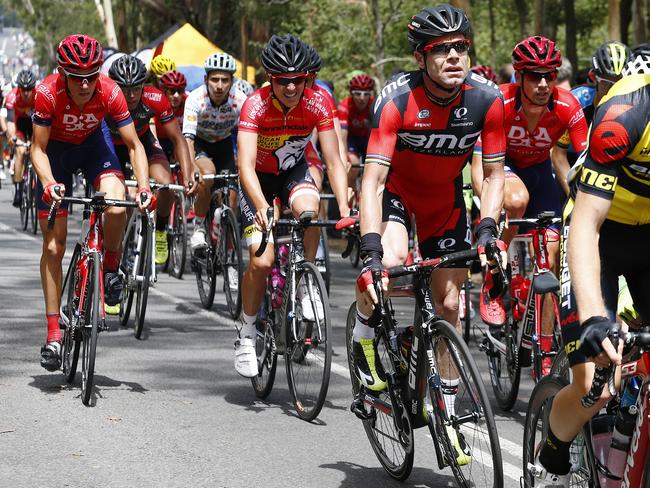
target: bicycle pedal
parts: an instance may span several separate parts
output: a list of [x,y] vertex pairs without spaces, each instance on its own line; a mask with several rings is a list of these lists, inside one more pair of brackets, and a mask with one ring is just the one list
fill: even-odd
[[370,413],[366,411],[363,400],[362,401],[361,396],[358,395],[352,402],[350,408],[351,412],[355,414],[360,420],[365,421],[373,419],[375,415],[371,411]]

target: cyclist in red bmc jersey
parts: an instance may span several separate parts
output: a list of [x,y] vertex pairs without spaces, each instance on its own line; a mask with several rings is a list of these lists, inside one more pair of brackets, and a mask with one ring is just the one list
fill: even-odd
[[[271,244],[260,258],[255,255],[261,241],[261,233],[268,230],[267,210],[278,196],[297,218],[304,211],[318,212],[319,192],[310,173],[305,157],[313,129],[317,128],[319,140],[328,169],[328,176],[338,203],[341,216],[349,215],[345,170],[339,156],[339,148],[329,104],[321,95],[305,87],[310,58],[308,46],[290,34],[285,36],[272,36],[262,52],[262,63],[270,79],[270,84],[254,92],[244,103],[241,113],[238,136],[238,165],[241,183],[240,202],[243,233],[250,256],[250,263],[244,275],[242,287],[242,327],[235,343],[235,368],[241,376],[252,377],[258,374],[255,345],[257,313],[264,295],[266,280],[274,260],[274,250]],[[305,291],[299,287],[296,298],[302,301],[302,313],[306,320],[314,319],[317,314],[322,316],[323,310],[313,310]],[[315,240],[305,236],[305,258],[314,261],[318,243],[318,233]]]
[[[149,176],[160,184],[171,184],[171,173],[168,160],[158,141],[151,131],[149,122],[153,118],[159,119],[173,143],[186,185],[191,181],[192,167],[188,148],[170,104],[162,92],[156,88],[143,85],[147,79],[147,71],[143,61],[133,56],[127,55],[115,60],[109,71],[109,77],[115,81],[123,92],[139,138],[143,145],[148,158]],[[156,211],[155,234],[155,264],[164,264],[168,257],[167,225],[173,202],[173,194],[169,191],[158,192],[158,203]],[[128,150],[120,134],[117,123],[110,115],[107,120],[118,158],[123,168],[130,162]],[[197,190],[188,188],[188,192]]]
[[[6,123],[7,121],[7,138],[10,144],[14,144],[14,139],[19,142],[24,143],[32,138],[32,122],[31,117],[33,112],[35,95],[34,90],[36,83],[36,76],[30,71],[25,69],[18,73],[16,80],[17,87],[12,90],[7,96],[5,101],[5,105],[7,112]],[[15,190],[13,206],[19,207],[22,201],[23,183],[23,162],[26,149],[20,145],[15,147],[14,160],[14,178]]]
[[[53,230],[48,230],[47,217],[50,202],[61,200],[61,194],[71,194],[73,174],[80,168],[84,171],[87,181],[109,198],[122,200],[125,195],[122,172],[111,142],[108,128],[103,121],[108,114],[112,116],[127,147],[139,185],[137,200],[141,208],[147,207],[151,199],[148,181],[146,154],[139,140],[124,97],[118,86],[106,76],[100,74],[102,48],[96,39],[76,33],[62,40],[57,49],[58,72],[47,77],[36,89],[31,156],[34,167],[38,175],[37,198],[40,224],[43,236],[43,252],[41,260],[41,272],[47,320],[47,343],[41,350],[41,366],[53,372],[60,367],[61,332],[59,324],[59,313],[62,278],[62,262],[66,247],[67,225],[67,206],[61,204]],[[126,222],[125,208],[110,207],[105,214],[104,235],[105,303],[114,305],[120,302],[122,289],[118,273],[119,249]]]
[[[411,214],[415,215],[421,254],[425,259],[471,248],[471,238],[462,191],[462,170],[471,158],[475,142],[482,135],[484,174],[481,208],[482,219],[477,229],[481,260],[485,262],[485,247],[491,259],[504,246],[496,240],[498,218],[503,200],[505,140],[503,125],[503,98],[496,85],[474,74],[468,74],[469,21],[462,10],[445,4],[424,9],[410,20],[408,36],[419,70],[398,75],[383,88],[375,103],[361,191],[361,250],[364,266],[357,281],[357,316],[353,334],[353,356],[358,378],[369,390],[380,391],[386,387],[385,376],[374,345],[375,329],[381,319],[373,310],[377,298],[372,283],[373,272],[404,263],[407,259]],[[458,327],[459,289],[468,272],[464,265],[461,269],[441,269],[433,272],[431,285],[435,308],[446,320]],[[458,378],[441,378],[446,392],[444,401],[453,413]],[[448,431],[457,449],[461,465],[471,461],[461,448],[454,430]],[[383,195],[378,190],[385,185]]]
[[[187,81],[185,76],[181,72],[172,70],[162,75],[159,80],[159,84],[171,106],[179,126],[182,130],[183,117],[186,98],[188,94],[186,93]],[[168,135],[163,124],[157,116],[155,119],[155,128],[157,137],[168,158],[173,154],[174,146]]]
[[[568,194],[566,179],[569,167],[567,155],[567,146],[556,145],[566,130],[575,148],[581,151],[586,147],[587,126],[581,105],[569,91],[556,87],[557,71],[561,64],[561,54],[554,42],[543,37],[536,36],[525,39],[515,46],[512,56],[517,82],[499,85],[504,97],[506,135],[507,139],[505,199],[504,206],[511,218],[534,217],[543,211],[552,211],[560,217],[563,198],[558,187],[558,182]],[[491,286],[491,277],[488,273],[480,300],[480,311],[483,321],[492,326],[499,327],[505,323],[506,316],[501,299],[490,300],[485,290]],[[552,311],[550,307],[544,313],[540,343],[543,351],[550,351],[552,346]],[[551,268],[556,270],[559,254],[559,236],[555,230],[550,233],[548,247]],[[513,225],[503,236],[507,244],[518,231]],[[473,178],[480,178],[480,165],[473,164]],[[550,368],[551,357],[545,359],[545,369]],[[478,187],[476,192],[480,195],[481,191]]]

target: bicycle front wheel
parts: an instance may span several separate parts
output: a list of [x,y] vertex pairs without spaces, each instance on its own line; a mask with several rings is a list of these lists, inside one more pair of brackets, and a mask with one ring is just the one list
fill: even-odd
[[140,254],[139,268],[137,275],[143,277],[136,290],[137,297],[136,302],[134,333],[135,339],[141,339],[144,328],[144,324],[150,283],[151,267],[152,266],[151,259],[150,234],[152,230],[147,222],[142,225],[142,248]]
[[465,487],[503,487],[503,469],[497,429],[490,403],[477,366],[465,342],[453,326],[444,320],[433,322],[431,340],[427,354],[429,356],[427,378],[429,378],[428,392],[430,404],[427,417],[433,441],[437,443],[443,455],[443,464],[450,467],[459,485]]
[[518,395],[521,373],[521,367],[519,363],[518,347],[517,342],[517,331],[513,326],[512,318],[509,317],[503,329],[496,338],[503,344],[504,349],[500,349],[487,338],[487,346],[488,364],[490,375],[490,379],[497,403],[501,409],[508,411],[512,409],[516,401]]
[[77,287],[76,270],[80,254],[80,247],[78,243],[75,247],[62,287],[61,302],[62,306],[60,316],[62,321],[65,325],[61,355],[62,357],[62,367],[65,379],[68,384],[74,381],[76,374],[80,348],[80,340],[78,332],[79,317],[78,310],[78,301],[75,297],[75,290]]
[[171,231],[168,236],[170,250],[168,264],[168,270],[171,276],[181,279],[184,272],[187,250],[187,222],[184,209],[185,203],[185,199],[183,195],[176,194],[171,215],[172,221],[172,226]]
[[242,251],[240,243],[240,236],[238,224],[231,209],[223,209],[222,218],[221,233],[222,257],[221,261],[222,265],[224,285],[224,291],[226,298],[227,305],[233,319],[237,320],[241,312],[242,303],[241,290],[241,284],[243,277],[243,268]]
[[277,355],[272,324],[267,320],[257,321],[256,352],[258,360],[258,375],[251,380],[256,396],[263,399],[269,395],[273,387],[277,365]]
[[284,327],[285,337],[285,360],[288,385],[297,414],[304,420],[311,421],[317,417],[321,410],[325,401],[329,384],[332,350],[330,312],[329,301],[324,281],[317,267],[312,263],[304,262],[296,273],[296,289],[303,288],[306,292],[314,320],[306,320],[304,309],[300,314],[296,313],[296,303],[290,308],[289,297],[285,298],[281,320],[285,321]]
[[30,175],[31,175],[28,194],[29,194],[29,212],[31,224],[32,232],[33,234],[37,234],[38,230],[38,222],[36,200],[36,194],[37,176],[32,166],[30,170]]
[[[564,377],[549,375],[539,381],[533,390],[529,402],[524,426],[523,455],[524,487],[535,487],[534,480],[529,472],[528,465],[534,463],[537,456],[548,435],[549,417],[554,397],[563,388],[568,384]],[[572,462],[570,487],[590,487],[599,486],[597,466],[589,433],[589,428],[585,426],[574,440],[570,447]]]
[[[414,437],[410,419],[402,404],[396,409],[392,402],[390,393],[386,390],[378,393],[365,393],[362,399],[367,418],[362,421],[367,436],[374,452],[383,468],[392,478],[402,481],[408,478],[412,470],[414,459]],[[355,402],[360,392],[361,388],[352,356],[353,346],[353,330],[356,319],[356,302],[353,302],[348,312],[346,324],[346,339],[349,370]],[[378,340],[377,345],[379,356],[387,375],[393,372],[392,361],[389,355],[388,349],[382,340]],[[398,429],[394,415],[395,411],[402,411],[403,430]]]
[[20,219],[23,231],[28,229],[29,223],[29,212],[27,194],[28,189],[30,185],[29,177],[23,177],[23,192],[22,197],[19,208],[20,212]]
[[206,221],[206,236],[208,236],[208,247],[203,250],[195,252],[193,258],[193,268],[195,272],[197,287],[202,306],[206,309],[210,309],[214,300],[216,285],[216,275],[217,269],[216,262],[216,251],[212,244],[212,240],[209,231],[211,227],[212,217],[211,218],[212,209],[209,209]]
[[135,226],[131,218],[123,241],[123,248],[120,269],[123,275],[123,290],[119,313],[119,318],[121,326],[127,326],[130,315],[134,297],[134,289],[138,283],[132,280],[136,254],[136,245]]
[[84,314],[83,315],[84,319],[81,330],[82,334],[82,394],[81,396],[83,404],[89,406],[93,388],[95,361],[100,319],[102,315],[100,308],[101,301],[100,298],[100,280],[102,279],[100,261],[95,255],[88,258],[90,262],[88,268],[89,273],[83,307]]

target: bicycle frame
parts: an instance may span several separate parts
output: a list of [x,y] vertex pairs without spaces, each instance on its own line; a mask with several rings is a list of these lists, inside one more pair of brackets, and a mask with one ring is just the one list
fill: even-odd
[[[637,400],[638,413],[635,426],[631,440],[630,447],[623,476],[623,482],[621,486],[631,487],[642,486],[647,457],[650,444],[650,419],[648,415],[650,411],[650,353],[645,351],[638,360],[622,364],[621,371],[622,379],[638,376],[643,376],[643,382]],[[650,479],[650,472],[646,474]]]
[[[136,233],[136,250],[144,250],[144,246],[148,246],[148,257],[151,261],[151,270],[149,280],[154,283],[157,282],[157,276],[155,260],[155,238],[153,232],[154,227],[153,212],[147,211],[145,216],[138,212],[132,212],[125,236],[128,236],[129,228],[135,226],[134,232]],[[134,258],[134,264],[130,271],[129,282],[142,282],[144,277],[136,273],[139,267],[141,256],[141,252],[136,252]],[[145,224],[152,231],[147,233],[147,242],[143,243],[142,229]],[[146,218],[149,223],[144,223]]]

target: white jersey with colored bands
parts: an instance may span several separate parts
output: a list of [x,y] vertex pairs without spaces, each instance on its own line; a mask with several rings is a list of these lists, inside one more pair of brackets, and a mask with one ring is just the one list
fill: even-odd
[[247,96],[243,91],[233,86],[226,101],[216,107],[209,98],[206,85],[202,85],[190,93],[186,100],[185,105],[182,131],[184,136],[191,138],[198,138],[209,143],[213,143],[224,139],[230,136],[232,131],[238,125],[241,108]]

